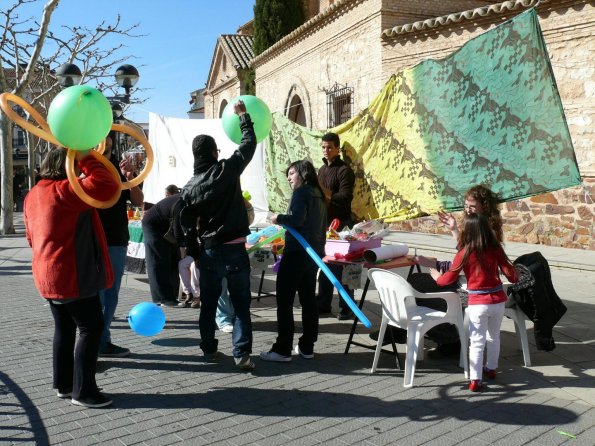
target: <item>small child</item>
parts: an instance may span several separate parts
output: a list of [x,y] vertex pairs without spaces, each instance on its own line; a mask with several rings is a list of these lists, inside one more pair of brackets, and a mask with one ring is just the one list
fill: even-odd
[[487,351],[486,366],[483,371],[490,380],[495,378],[500,348],[500,328],[507,299],[499,275],[499,268],[512,284],[518,280],[516,271],[497,239],[486,217],[479,214],[472,214],[467,217],[458,243],[459,249],[449,270],[443,274],[432,268],[431,274],[439,286],[453,284],[462,270],[466,276],[469,298],[468,312],[470,323],[470,379],[469,390],[476,392],[482,388],[483,352],[487,341]]

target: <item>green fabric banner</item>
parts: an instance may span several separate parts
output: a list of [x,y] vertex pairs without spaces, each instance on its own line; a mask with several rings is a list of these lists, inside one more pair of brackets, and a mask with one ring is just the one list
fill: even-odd
[[[508,201],[578,185],[581,181],[572,143],[536,13],[532,9],[471,40],[456,52],[441,60],[427,60],[393,75],[369,106],[349,121],[332,130],[340,135],[344,158],[354,170],[356,177],[353,211],[361,219],[381,218],[387,221],[398,221],[435,213],[441,209],[449,211],[462,209],[464,191],[473,185],[484,184]],[[312,160],[317,168],[321,165],[320,132],[307,130],[274,113],[273,127],[266,144],[266,177],[269,206],[275,212],[285,211],[290,192],[284,173],[289,162],[306,158]]]

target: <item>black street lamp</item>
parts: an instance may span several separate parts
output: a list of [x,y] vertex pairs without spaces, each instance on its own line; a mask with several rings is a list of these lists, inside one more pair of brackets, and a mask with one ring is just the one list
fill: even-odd
[[56,71],[56,75],[58,79],[59,84],[64,88],[79,84],[82,78],[82,73],[78,66],[72,63],[65,63],[59,67]]
[[115,75],[115,79],[119,86],[125,88],[125,94],[122,102],[126,104],[130,104],[130,91],[134,86],[137,82],[140,76],[138,70],[133,66],[128,64],[124,64],[117,69]]

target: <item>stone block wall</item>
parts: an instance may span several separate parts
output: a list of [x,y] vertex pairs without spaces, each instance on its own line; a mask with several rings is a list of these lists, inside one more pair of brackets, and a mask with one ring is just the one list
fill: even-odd
[[306,120],[310,127],[317,129],[327,129],[327,97],[325,91],[337,83],[354,88],[354,114],[366,107],[380,90],[385,82],[380,69],[381,61],[381,48],[379,38],[381,32],[380,7],[380,0],[358,0],[350,3],[336,14],[313,27],[277,52],[271,57],[266,57],[255,64],[256,80],[256,95],[264,100],[272,111],[286,112],[286,108],[291,95],[297,93],[303,101],[306,115]]
[[[593,32],[595,20],[595,5],[591,2],[562,1],[545,3],[538,9],[540,21],[571,134],[580,171],[583,178],[583,185],[530,198],[503,204],[501,209],[504,222],[505,240],[582,249],[595,250],[595,147],[595,129],[593,125],[595,118],[595,37]],[[400,69],[413,65],[427,58],[439,58],[450,54],[470,39],[508,18],[504,16],[495,21],[494,17],[416,33],[412,33],[384,41],[383,70],[386,78]],[[447,233],[435,217],[426,217],[394,224],[395,229],[435,233]]]

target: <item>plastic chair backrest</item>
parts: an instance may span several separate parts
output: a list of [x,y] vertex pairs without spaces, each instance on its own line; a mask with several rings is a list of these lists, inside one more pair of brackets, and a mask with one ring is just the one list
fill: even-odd
[[368,276],[374,283],[379,294],[384,312],[388,318],[402,328],[406,328],[410,316],[415,313],[416,304],[415,297],[416,293],[410,284],[402,277],[392,272],[383,269],[373,268],[368,271]]

